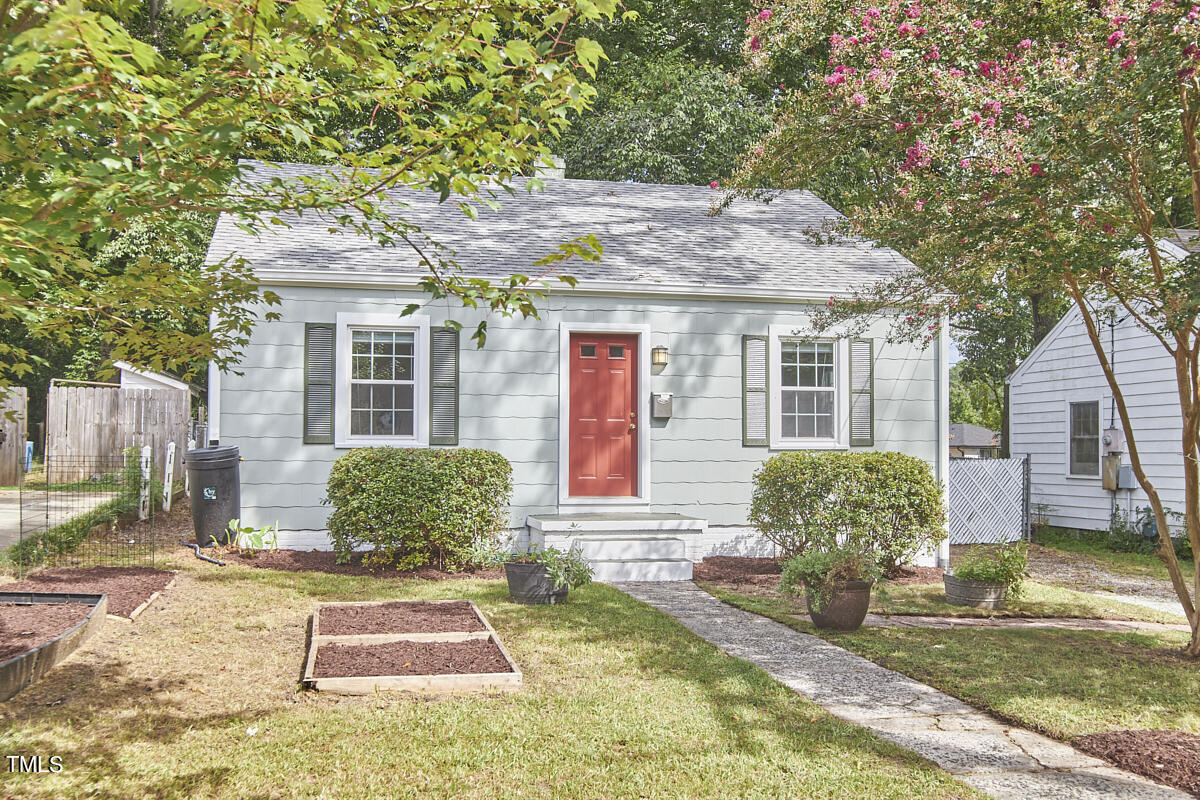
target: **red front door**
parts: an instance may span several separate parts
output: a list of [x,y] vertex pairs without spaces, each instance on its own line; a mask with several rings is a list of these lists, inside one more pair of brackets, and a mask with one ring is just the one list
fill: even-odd
[[637,495],[637,428],[641,421],[637,419],[638,378],[637,361],[638,336],[632,335],[571,334],[570,344],[569,453],[569,494],[574,497],[631,497]]

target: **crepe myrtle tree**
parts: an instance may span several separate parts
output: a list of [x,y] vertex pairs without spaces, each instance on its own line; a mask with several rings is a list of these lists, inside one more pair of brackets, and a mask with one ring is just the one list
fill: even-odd
[[1193,222],[1200,210],[1200,78],[1200,6],[1166,0],[1096,3],[1055,0],[1039,3],[912,0],[856,3],[782,0],[748,19],[745,48],[753,68],[766,69],[776,54],[820,45],[829,53],[825,68],[809,72],[783,100],[773,131],[752,151],[733,184],[750,194],[762,187],[810,187],[842,178],[860,181],[859,201],[846,205],[844,221],[812,234],[816,239],[854,233],[898,249],[916,268],[850,298],[831,298],[816,327],[898,308],[891,336],[932,340],[947,317],[962,309],[987,311],[991,287],[1001,284],[1010,295],[1062,292],[1078,309],[1125,429],[1131,466],[1152,507],[1160,536],[1159,552],[1193,629],[1187,653],[1200,657],[1200,569],[1185,575],[1170,543],[1166,511],[1154,482],[1145,470],[1126,393],[1104,346],[1103,320],[1114,311],[1152,333],[1172,362],[1179,404],[1186,533],[1195,551],[1200,545],[1200,256],[1172,260],[1160,243],[1175,222]]
[[[535,300],[548,288],[564,258],[598,258],[600,244],[589,235],[570,240],[531,265],[531,273],[493,282],[461,276],[451,256],[405,219],[404,207],[387,199],[388,189],[403,186],[435,192],[442,202],[453,198],[468,216],[509,189],[509,179],[546,159],[569,114],[583,109],[593,92],[585,82],[604,54],[594,41],[562,37],[570,22],[611,17],[616,0],[174,0],[146,3],[100,1],[8,0],[0,5],[0,103],[4,144],[0,153],[0,321],[16,321],[37,338],[65,341],[84,328],[101,339],[112,355],[152,369],[177,368],[211,360],[224,369],[236,364],[258,314],[273,319],[277,296],[258,289],[248,264],[236,255],[200,271],[175,269],[169,259],[146,256],[111,270],[93,258],[114,236],[136,223],[171,231],[183,216],[230,214],[240,226],[256,233],[302,213],[321,213],[333,228],[366,234],[383,246],[414,247],[425,270],[424,290],[504,314],[536,314]],[[252,182],[246,157],[297,157],[329,167],[309,177],[288,180],[262,164]],[[20,382],[36,355],[12,339],[0,345],[0,386]],[[212,312],[209,330],[188,330],[187,319]],[[474,334],[482,345],[487,315]]]

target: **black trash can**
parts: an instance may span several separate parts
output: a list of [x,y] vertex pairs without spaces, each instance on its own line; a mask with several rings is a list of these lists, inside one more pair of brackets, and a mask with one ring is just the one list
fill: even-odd
[[188,475],[193,522],[198,544],[203,548],[216,542],[228,544],[228,525],[231,520],[240,518],[240,456],[238,446],[217,446],[186,451],[184,460]]

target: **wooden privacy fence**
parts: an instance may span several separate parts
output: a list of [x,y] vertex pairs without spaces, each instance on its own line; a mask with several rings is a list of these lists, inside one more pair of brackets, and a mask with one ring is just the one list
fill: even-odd
[[[27,436],[26,431],[27,389],[19,387],[13,387],[6,390],[0,389],[0,439],[0,486],[19,486],[23,483]],[[11,420],[7,417],[10,410],[16,417]]]
[[124,388],[119,386],[77,386],[54,384],[50,389],[47,401],[46,463],[54,465],[55,476],[47,475],[47,481],[58,483],[88,478],[87,460],[119,456],[126,447],[151,445],[156,476],[164,473],[168,442],[174,442],[177,454],[185,451],[190,413],[190,397],[188,392],[169,389]]
[[1029,475],[1027,458],[1011,458],[1007,459],[951,459],[949,473],[949,497],[950,541],[953,545],[983,543],[1008,543],[1026,538],[1029,520]]

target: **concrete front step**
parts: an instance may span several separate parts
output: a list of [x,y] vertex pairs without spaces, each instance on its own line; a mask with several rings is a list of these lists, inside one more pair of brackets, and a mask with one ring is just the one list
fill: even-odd
[[685,558],[670,558],[666,559],[589,559],[594,572],[594,580],[607,583],[636,582],[687,581],[692,579],[692,562]]
[[625,537],[609,536],[596,537],[588,536],[578,536],[573,538],[573,545],[578,548],[583,556],[590,560],[667,559],[686,559],[686,544],[681,538],[660,536]]

